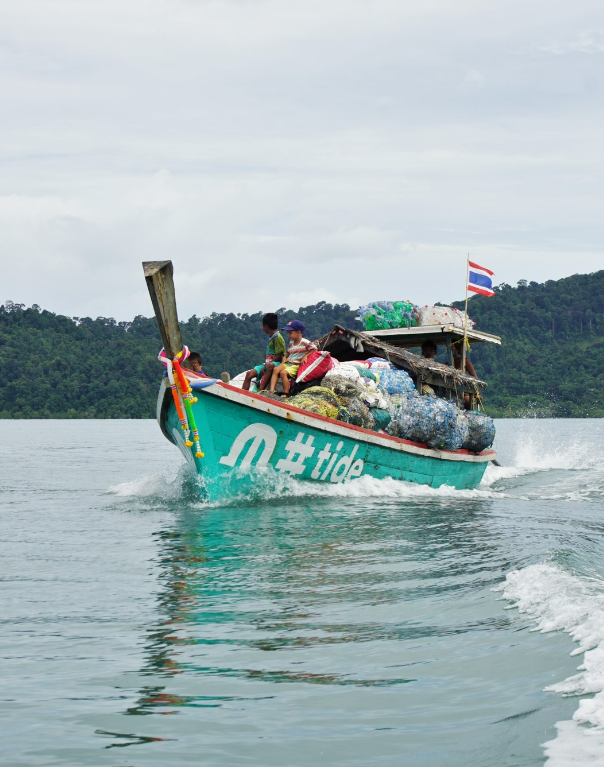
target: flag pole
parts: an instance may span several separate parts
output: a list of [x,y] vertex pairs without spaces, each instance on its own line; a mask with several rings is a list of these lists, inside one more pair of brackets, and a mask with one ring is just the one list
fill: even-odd
[[465,308],[464,331],[464,337],[462,355],[462,373],[466,373],[466,350],[468,343],[468,294],[469,272],[469,252],[467,258],[466,282],[465,285]]

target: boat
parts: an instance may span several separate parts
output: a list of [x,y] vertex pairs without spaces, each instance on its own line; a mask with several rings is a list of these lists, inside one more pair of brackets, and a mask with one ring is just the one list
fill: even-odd
[[[190,469],[200,475],[204,493],[211,502],[234,495],[260,477],[267,477],[287,483],[293,480],[337,484],[352,482],[368,476],[378,479],[390,478],[437,488],[444,485],[459,489],[473,489],[479,485],[489,462],[497,458],[494,450],[473,453],[467,450],[447,451],[356,426],[298,408],[283,400],[272,399],[240,389],[223,380],[209,378],[186,371],[187,380],[193,392],[186,404],[193,422],[187,425],[198,433],[198,443],[185,437],[182,407],[177,407],[175,388],[167,377],[162,378],[157,401],[157,419],[163,435],[180,450]],[[463,335],[463,330],[454,326],[402,329],[364,333],[337,325],[316,343],[340,361],[381,356],[390,360],[396,367],[407,370],[421,393],[423,385],[430,385],[439,394],[461,402],[465,393],[470,392],[475,403],[486,384],[462,373],[454,368],[413,354],[409,348],[420,344],[427,334],[448,347]],[[165,359],[176,359],[183,346],[176,308],[172,261],[143,262],[144,272],[163,343]],[[501,343],[497,336],[481,338],[473,338],[477,342]]]

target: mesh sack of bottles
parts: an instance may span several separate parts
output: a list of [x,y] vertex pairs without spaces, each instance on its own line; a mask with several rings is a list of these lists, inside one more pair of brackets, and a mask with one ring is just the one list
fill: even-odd
[[407,301],[396,301],[392,302],[384,301],[377,301],[363,306],[358,310],[358,314],[366,330],[370,331],[375,330],[394,328],[402,328],[415,327],[419,325],[419,308],[413,304]]
[[347,400],[345,407],[340,410],[339,420],[352,425],[372,430],[376,429],[376,422],[369,408],[357,397],[352,397]]
[[474,452],[480,452],[489,448],[492,446],[495,438],[495,426],[493,421],[494,420],[482,413],[471,411],[466,414],[466,419],[468,427],[468,437],[462,445],[463,448]]
[[[346,378],[331,377],[324,379],[324,385],[311,387],[290,398],[288,403],[307,411],[339,420],[343,422],[369,429],[375,429],[375,420],[368,408],[362,401],[360,397],[360,388]],[[335,385],[341,394],[336,392],[331,386]]]
[[390,370],[381,370],[379,373],[378,389],[388,395],[400,394],[415,390],[415,385],[409,374],[405,370],[394,369]]
[[426,305],[419,310],[419,323],[421,326],[438,325],[453,325],[462,329],[467,322],[468,329],[474,327],[475,323],[467,316],[465,312],[453,307],[447,306],[430,306]]
[[411,389],[390,393],[381,391],[384,407],[368,407],[362,400],[368,395],[361,385],[344,376],[332,375],[323,379],[322,385],[309,388],[289,400],[289,404],[366,429],[384,431],[390,435],[426,444],[433,448],[453,451],[463,448],[479,453],[493,444],[495,433],[493,420],[481,413],[473,412],[463,413],[453,402],[430,396],[419,396],[409,376],[403,371],[382,371],[380,377],[387,372],[404,373],[411,383]]
[[391,417],[390,413],[388,409],[378,408],[370,408],[370,415],[374,418],[375,424],[374,429],[380,431],[385,431],[389,425],[391,421]]
[[434,397],[420,396],[415,392],[411,392],[404,395],[398,395],[397,403],[391,404],[394,411],[392,419],[386,430],[389,434],[414,441],[424,443],[433,448],[448,450],[459,450],[468,438],[469,432],[467,420],[461,410],[455,405],[449,401]]
[[359,396],[361,392],[361,388],[352,379],[334,373],[324,378],[322,383],[323,387],[327,387],[333,391],[336,394],[343,397],[350,397]]
[[376,422],[369,409],[362,400],[365,392],[362,386],[343,376],[331,375],[323,379],[323,388],[328,387],[338,399],[339,403],[338,413],[335,418],[349,424],[369,429],[376,429]]
[[288,404],[298,407],[313,413],[337,419],[344,402],[333,390],[323,386],[315,386],[307,389],[299,394],[292,397],[288,400]]

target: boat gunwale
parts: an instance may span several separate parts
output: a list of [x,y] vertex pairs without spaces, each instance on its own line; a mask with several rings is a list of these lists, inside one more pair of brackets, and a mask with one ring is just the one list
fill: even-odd
[[[220,381],[200,391],[195,391],[196,395],[202,395],[209,394],[229,399],[228,394],[232,393],[241,399],[236,403],[248,408],[252,404],[245,401],[246,397],[265,406],[267,413],[282,418],[289,418],[290,411],[309,420],[308,426],[338,434],[339,430],[354,433],[343,435],[354,438],[353,434],[364,435],[364,442],[375,443],[388,449],[399,449],[406,452],[440,460],[450,460],[471,463],[480,463],[493,460],[497,453],[493,450],[486,450],[479,453],[475,453],[465,450],[454,451],[433,449],[423,443],[407,440],[342,422],[327,416],[310,412],[296,406],[261,396],[263,395],[243,390]],[[270,407],[286,412],[271,412]],[[315,420],[323,425],[313,424]],[[331,429],[326,429],[325,425],[330,425]]]

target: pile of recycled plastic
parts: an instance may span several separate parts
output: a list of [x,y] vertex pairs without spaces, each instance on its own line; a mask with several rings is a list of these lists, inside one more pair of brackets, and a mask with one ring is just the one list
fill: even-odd
[[495,426],[493,420],[485,414],[473,411],[469,411],[466,415],[466,420],[468,425],[469,433],[468,437],[462,445],[463,448],[474,452],[480,452],[491,447],[495,438]]
[[[466,314],[465,312],[450,306],[432,306],[426,305],[420,309],[419,326],[442,325],[452,325],[461,329],[465,327],[466,319]],[[470,330],[475,324],[468,316],[467,321],[467,326]]]
[[453,402],[432,396],[419,396],[411,378],[406,371],[395,369],[386,360],[375,358],[363,361],[340,363],[323,378],[320,385],[310,387],[288,400],[289,404],[363,428],[384,432],[397,437],[423,443],[433,448],[454,451],[463,448],[479,453],[492,445],[495,435],[493,420],[481,413],[474,412],[464,413]]
[[415,327],[419,325],[419,308],[413,304],[407,301],[376,301],[361,307],[357,312],[367,331],[383,329]]
[[[360,307],[358,311],[358,315],[367,331],[435,325],[451,325],[461,328],[465,327],[466,321],[466,313],[451,306],[427,306],[420,307],[408,301],[376,301]],[[472,328],[475,323],[467,317],[467,328]]]
[[298,407],[313,413],[336,419],[340,417],[340,412],[345,403],[333,390],[322,386],[314,386],[306,389],[299,394],[292,397],[288,400],[288,404]]
[[360,398],[356,397],[352,397],[348,399],[347,404],[340,413],[339,420],[352,425],[372,430],[376,428],[376,421],[370,409],[364,404]]
[[390,370],[380,370],[379,375],[378,389],[388,395],[399,394],[415,390],[415,385],[409,374],[405,370],[394,369]]
[[377,410],[376,404],[386,404],[382,396],[377,390],[377,383],[359,375],[356,381],[347,376],[330,372],[323,380],[323,387],[330,388],[340,401],[340,410],[337,416],[338,420],[367,429],[383,428],[377,425],[378,421],[373,415]]
[[414,383],[406,371],[396,369],[388,362],[381,358],[371,358],[367,360],[340,363],[323,378],[322,386],[330,388],[345,401],[344,407],[338,415],[338,419],[356,426],[381,431],[386,431],[400,402],[393,405],[392,400],[402,393],[414,390]]
[[467,420],[461,410],[453,403],[440,398],[428,396],[420,396],[414,391],[399,395],[397,401],[393,405],[393,415],[387,430],[389,434],[413,441],[424,443],[433,448],[456,451],[461,448],[468,438],[469,432]]

